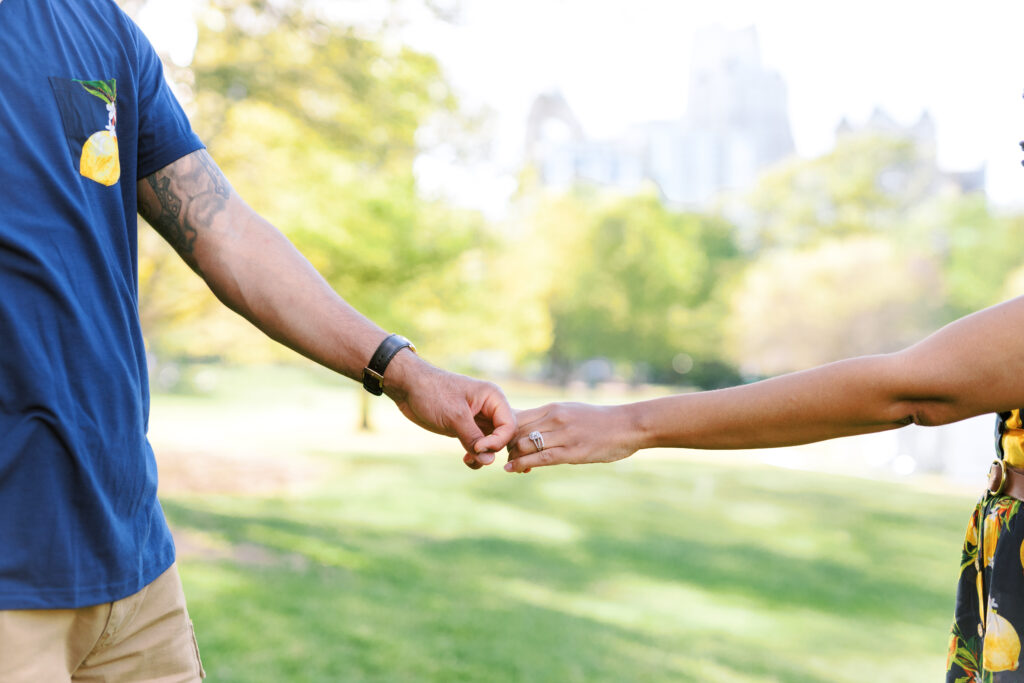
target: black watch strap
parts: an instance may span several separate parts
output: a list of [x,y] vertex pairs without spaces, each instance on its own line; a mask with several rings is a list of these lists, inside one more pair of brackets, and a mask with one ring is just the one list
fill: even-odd
[[391,334],[381,342],[363,372],[363,386],[369,393],[379,396],[383,394],[383,376],[387,367],[396,354],[404,348],[409,348],[415,352],[415,347],[409,340],[397,334]]

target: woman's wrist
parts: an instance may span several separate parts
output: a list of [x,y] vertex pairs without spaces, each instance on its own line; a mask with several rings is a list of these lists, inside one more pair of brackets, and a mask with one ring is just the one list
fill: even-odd
[[649,419],[649,412],[646,408],[645,402],[625,404],[617,407],[617,411],[621,412],[622,424],[622,433],[624,437],[624,446],[634,453],[639,450],[655,446],[656,432],[653,421]]

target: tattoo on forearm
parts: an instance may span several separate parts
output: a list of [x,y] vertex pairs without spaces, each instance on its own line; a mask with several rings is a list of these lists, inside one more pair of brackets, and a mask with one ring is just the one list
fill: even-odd
[[149,218],[154,228],[171,244],[174,249],[183,255],[191,254],[196,236],[196,230],[192,226],[180,224],[182,201],[171,189],[171,179],[165,176],[161,178],[159,172],[146,179],[153,190],[161,206],[161,212],[157,215]]
[[226,179],[206,152],[199,152],[188,156],[147,177],[146,181],[159,203],[159,207],[150,204],[144,207],[144,217],[194,269],[199,270],[194,257],[195,243],[201,232],[210,228],[216,216],[225,210],[230,194],[230,187]]

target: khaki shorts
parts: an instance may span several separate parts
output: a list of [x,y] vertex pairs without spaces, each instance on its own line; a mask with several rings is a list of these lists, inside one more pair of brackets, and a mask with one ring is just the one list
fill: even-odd
[[192,683],[205,677],[176,565],[168,570],[138,593],[111,603],[75,609],[35,610],[0,610],[0,680],[4,683],[65,683],[72,682],[135,683]]

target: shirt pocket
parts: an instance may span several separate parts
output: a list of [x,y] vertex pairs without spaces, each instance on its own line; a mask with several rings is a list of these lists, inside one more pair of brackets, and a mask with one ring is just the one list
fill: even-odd
[[116,79],[101,79],[93,80],[50,77],[49,81],[62,121],[66,142],[73,161],[80,175],[105,186],[113,186],[119,182],[121,165],[116,126],[117,116]]

